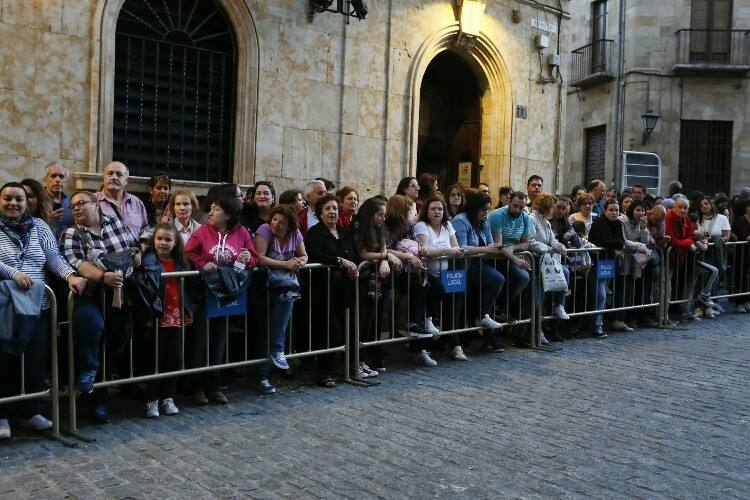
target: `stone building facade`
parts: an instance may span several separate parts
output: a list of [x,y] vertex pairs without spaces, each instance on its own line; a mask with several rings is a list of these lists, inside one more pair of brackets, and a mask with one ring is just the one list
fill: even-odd
[[[565,144],[566,187],[598,177],[601,170],[607,183],[622,186],[622,151],[642,151],[657,153],[662,161],[662,193],[672,179],[681,179],[687,191],[699,190],[711,194],[719,191],[734,192],[750,183],[750,88],[747,77],[750,66],[750,4],[737,0],[667,0],[656,5],[650,0],[613,0],[604,1],[572,0],[569,9],[576,13],[571,22],[572,72],[568,90]],[[650,111],[660,118],[645,145],[643,115]]]
[[[481,144],[478,179],[498,187],[509,182],[521,187],[527,175],[538,172],[552,183],[558,182],[564,119],[565,64],[558,80],[546,57],[564,46],[568,15],[559,11],[558,1],[487,0],[476,37],[463,32],[456,0],[370,0],[368,17],[361,21],[333,13],[316,14],[310,21],[308,0],[200,0],[217,5],[234,34],[235,91],[232,112],[231,180],[245,185],[262,178],[275,181],[278,190],[321,176],[358,187],[364,195],[393,191],[401,176],[417,173],[420,122],[420,83],[432,59],[443,51],[451,51],[467,62],[479,87],[481,102]],[[103,164],[115,157],[118,65],[128,64],[116,47],[118,20],[135,0],[0,0],[0,160],[2,181],[41,176],[45,163],[60,159],[74,171],[78,186],[96,187]],[[166,5],[186,11],[194,2],[166,0]],[[183,183],[202,191],[207,185],[199,176]],[[548,36],[548,48],[537,51],[535,36]],[[170,172],[179,179],[180,166],[171,165]],[[151,7],[165,2],[140,2]]]

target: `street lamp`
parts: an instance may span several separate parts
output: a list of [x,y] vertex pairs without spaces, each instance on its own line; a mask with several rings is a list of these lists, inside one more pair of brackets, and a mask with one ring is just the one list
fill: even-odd
[[644,146],[648,143],[648,139],[653,131],[661,115],[655,114],[652,110],[648,110],[646,113],[641,116],[643,123],[644,132],[643,133],[643,144]]
[[481,19],[486,6],[486,0],[456,0],[456,5],[459,12],[460,33],[463,34],[476,37],[480,34]]

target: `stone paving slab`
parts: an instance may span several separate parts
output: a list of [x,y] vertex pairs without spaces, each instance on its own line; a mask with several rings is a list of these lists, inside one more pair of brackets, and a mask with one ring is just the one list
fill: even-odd
[[413,367],[402,355],[394,355],[378,387],[364,388],[343,384],[331,391],[311,385],[286,385],[276,397],[260,396],[252,389],[230,391],[229,406],[194,407],[178,400],[182,414],[150,421],[142,417],[141,402],[123,396],[112,425],[82,427],[96,442],[70,448],[21,431],[12,441],[0,444],[0,499],[89,498],[470,498],[750,498],[750,355],[746,346],[750,337],[750,316],[723,315],[716,320],[691,325],[687,330],[651,330],[612,335],[603,342],[591,339],[568,341],[558,353],[512,350],[503,354],[476,353],[470,363],[452,362],[438,355],[438,368]]

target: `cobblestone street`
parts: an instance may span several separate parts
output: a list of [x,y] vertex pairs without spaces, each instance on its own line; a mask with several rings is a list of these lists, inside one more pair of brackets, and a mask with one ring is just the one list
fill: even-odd
[[230,392],[231,405],[196,408],[184,402],[179,416],[145,420],[140,403],[123,397],[131,409],[115,412],[112,425],[82,428],[97,441],[73,449],[26,434],[0,446],[0,498],[167,498],[252,497],[393,498],[416,497],[507,498],[750,498],[750,387],[750,355],[746,348],[750,335],[748,316],[727,315],[677,331],[652,330],[612,335],[602,342],[591,339],[568,341],[561,352],[509,351],[503,354],[476,354],[470,363],[451,362],[441,355],[437,369],[415,368],[405,362],[393,361],[377,387],[363,388],[342,384],[330,391],[313,385],[287,386],[275,397],[259,397],[253,389]]

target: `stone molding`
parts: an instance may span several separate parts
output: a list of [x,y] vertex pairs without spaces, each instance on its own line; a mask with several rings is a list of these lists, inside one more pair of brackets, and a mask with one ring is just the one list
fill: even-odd
[[[257,135],[257,118],[259,79],[259,42],[254,17],[246,0],[215,0],[224,10],[234,30],[237,46],[237,66],[233,182],[240,184],[252,184],[255,174],[255,155]],[[88,163],[88,172],[99,172],[104,165],[112,160],[113,142],[115,29],[120,11],[126,0],[97,0],[94,13],[92,36],[91,73],[91,108]]]
[[499,49],[485,32],[476,37],[459,36],[459,23],[455,22],[436,31],[422,43],[412,60],[409,70],[408,87],[408,94],[410,101],[408,119],[408,162],[403,175],[416,175],[419,129],[419,119],[421,84],[428,65],[440,53],[445,50],[450,50],[463,57],[473,68],[483,93],[481,101],[483,110],[482,123],[481,156],[485,168],[480,173],[480,180],[497,186],[508,184],[510,180],[510,169],[513,108],[512,86],[509,72]]

